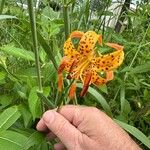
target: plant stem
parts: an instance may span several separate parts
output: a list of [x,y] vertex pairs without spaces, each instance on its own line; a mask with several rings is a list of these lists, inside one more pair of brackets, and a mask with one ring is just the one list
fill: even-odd
[[33,42],[33,46],[35,54],[36,65],[37,73],[38,81],[38,85],[39,91],[42,91],[42,87],[41,74],[40,67],[39,56],[38,45],[37,38],[36,25],[35,12],[33,8],[33,0],[28,0],[27,3],[28,1],[28,6],[30,19],[31,29]]
[[64,21],[65,35],[65,37],[66,41],[70,33],[70,25],[69,16],[68,7],[67,0],[64,0],[63,11]]
[[3,0],[1,1],[0,10],[0,14],[2,14],[4,8],[5,2],[5,0]]

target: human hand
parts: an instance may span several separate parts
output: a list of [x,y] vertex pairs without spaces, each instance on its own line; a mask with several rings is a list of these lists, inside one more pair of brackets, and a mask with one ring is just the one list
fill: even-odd
[[116,124],[113,120],[104,113],[101,111],[93,107],[87,107],[79,106],[67,105],[61,107],[57,113],[56,110],[49,110],[44,113],[41,119],[38,123],[37,126],[37,130],[42,131],[47,133],[48,138],[54,137],[54,135],[59,138],[61,142],[56,144],[54,146],[56,150],[61,150],[65,149],[65,147],[69,150],[124,150],[141,150],[138,146],[123,129]]

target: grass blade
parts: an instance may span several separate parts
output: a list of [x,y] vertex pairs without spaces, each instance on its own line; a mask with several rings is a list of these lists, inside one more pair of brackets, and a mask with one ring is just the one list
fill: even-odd
[[134,127],[125,123],[118,120],[114,119],[116,123],[117,123],[124,129],[131,134],[140,141],[146,146],[150,149],[150,139],[149,141],[148,137],[145,136],[141,131]]

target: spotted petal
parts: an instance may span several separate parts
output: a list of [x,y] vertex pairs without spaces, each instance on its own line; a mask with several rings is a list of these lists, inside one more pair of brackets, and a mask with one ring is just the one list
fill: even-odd
[[97,41],[99,41],[100,45],[102,41],[102,40],[100,35],[97,34],[93,31],[89,31],[85,33],[81,38],[80,43],[79,41],[78,51],[80,54],[84,56],[88,56],[90,54],[94,54],[94,48]]
[[67,38],[69,39],[64,43],[64,55],[68,57],[69,58],[75,58],[79,56],[79,54],[75,48],[72,42],[71,38]]
[[93,64],[94,62],[95,67],[98,72],[101,71],[106,71],[115,69],[119,67],[122,63],[124,58],[124,54],[123,50],[119,50],[115,51],[115,52],[100,56],[92,60],[94,60]]

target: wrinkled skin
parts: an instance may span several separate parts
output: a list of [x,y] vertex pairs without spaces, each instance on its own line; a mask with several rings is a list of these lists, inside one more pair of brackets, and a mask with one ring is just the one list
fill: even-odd
[[60,139],[60,143],[55,144],[54,148],[56,149],[54,150],[62,150],[66,148],[69,150],[129,150],[140,150],[140,148],[130,137],[125,131],[121,128],[110,118],[104,113],[101,111],[93,107],[85,107],[68,105],[60,108],[59,111],[54,110],[50,110],[44,113],[41,119],[37,125],[37,130],[45,132],[47,132],[47,136],[49,139],[57,137]]

